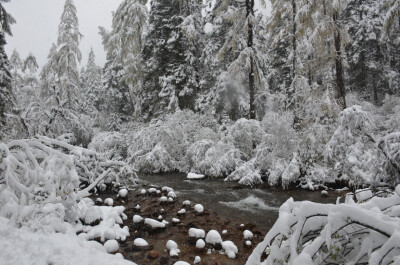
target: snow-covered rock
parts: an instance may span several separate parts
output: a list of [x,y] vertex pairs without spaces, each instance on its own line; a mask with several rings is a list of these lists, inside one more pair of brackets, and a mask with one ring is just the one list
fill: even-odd
[[149,218],[145,218],[145,219],[144,223],[148,225],[153,228],[165,228],[165,224],[156,220]]
[[188,173],[187,178],[187,179],[196,180],[204,179],[205,177],[205,175],[201,174],[192,173]]
[[168,240],[166,244],[166,248],[169,250],[169,254],[171,257],[178,256],[180,252],[180,251],[176,242],[172,240]]
[[151,195],[152,194],[157,193],[157,189],[155,188],[149,188],[148,191]]
[[205,231],[202,229],[190,228],[188,234],[189,232],[189,237],[200,238],[204,238],[205,236]]
[[222,233],[224,235],[225,235],[229,232],[227,230],[223,230]]
[[127,196],[128,192],[128,190],[126,189],[121,189],[118,194],[119,194],[120,197],[125,198]]
[[143,247],[148,246],[148,245],[147,241],[141,238],[136,238],[133,243],[133,245],[139,247]]
[[196,204],[194,207],[194,208],[197,214],[198,213],[203,213],[204,211],[204,207],[200,204]]
[[162,191],[164,191],[168,193],[169,192],[173,191],[173,189],[169,187],[165,186],[163,188],[162,186]]
[[206,243],[213,244],[220,244],[222,243],[222,239],[220,234],[215,230],[210,230],[207,234],[206,239]]
[[203,249],[205,247],[205,243],[203,239],[198,239],[196,243],[196,248],[201,249]]
[[252,244],[253,243],[249,240],[248,240],[245,242],[246,246],[251,246]]
[[113,200],[112,198],[108,198],[104,200],[104,204],[109,206],[113,206],[114,201]]
[[180,223],[180,219],[176,218],[173,218],[172,221],[174,223]]
[[119,248],[119,245],[117,241],[115,240],[109,240],[105,242],[104,247],[107,252],[110,253],[116,252]]
[[160,220],[162,220],[163,219],[162,215],[159,215],[157,219]]
[[189,265],[191,264],[184,261],[178,261],[173,264],[174,265]]
[[238,249],[235,244],[231,241],[223,241],[221,245],[223,250],[224,250],[226,255],[230,258],[235,258],[237,253],[238,253]]
[[147,193],[146,189],[142,189],[140,193],[143,195]]
[[103,200],[101,198],[97,198],[96,201],[96,202],[101,204],[102,202],[103,204]]
[[177,197],[174,191],[170,191],[170,193],[169,191],[167,196],[172,198],[176,198]]
[[180,209],[178,212],[179,215],[182,215],[186,213],[186,210],[184,209]]
[[168,200],[168,202],[172,202],[170,203],[174,202],[174,199],[171,197],[169,197]]
[[247,230],[246,229],[243,233],[244,240],[245,239],[252,239],[253,237],[253,233],[251,231]]
[[167,202],[168,200],[168,198],[164,196],[160,197],[159,201],[160,199],[160,202]]
[[201,262],[201,258],[198,256],[196,256],[193,263],[195,264],[199,264]]
[[191,202],[189,200],[185,200],[184,202],[183,200],[183,205],[186,206],[190,206]]
[[134,215],[133,218],[133,223],[139,223],[143,221],[144,219],[144,218],[138,215]]

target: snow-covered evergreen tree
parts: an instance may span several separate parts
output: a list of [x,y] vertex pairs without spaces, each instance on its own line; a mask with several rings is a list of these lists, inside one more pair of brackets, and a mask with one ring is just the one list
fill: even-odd
[[[148,13],[145,0],[124,0],[113,15],[112,29],[109,33],[103,28],[100,27],[100,32],[103,38],[103,44],[107,54],[107,68],[115,69],[122,68],[122,74],[119,81],[122,86],[127,85],[129,89],[126,105],[136,104],[137,108],[139,105],[138,93],[142,86],[143,72],[142,66],[143,64],[141,56],[142,42],[142,34],[147,21]],[[107,89],[113,89],[112,86]],[[134,112],[130,110],[131,114]]]
[[77,102],[80,92],[80,84],[79,73],[77,68],[82,56],[79,47],[80,40],[82,35],[79,31],[79,21],[77,15],[77,11],[75,6],[73,0],[66,0],[60,22],[57,42],[58,48],[57,64],[59,79],[59,88],[61,92],[61,96],[62,100],[66,100],[68,108],[76,108]]
[[24,59],[22,71],[25,73],[24,81],[25,85],[29,86],[32,88],[34,88],[36,84],[37,86],[38,81],[35,75],[39,67],[35,56],[31,53],[29,53],[29,54],[25,60]]
[[198,87],[198,70],[197,59],[199,55],[200,48],[198,42],[197,32],[200,31],[198,22],[201,17],[201,10],[198,1],[156,0],[152,2],[149,20],[149,24],[143,47],[143,58],[145,65],[145,74],[142,95],[142,112],[147,117],[157,116],[166,112],[173,112],[178,109],[192,109],[194,108]]
[[22,74],[23,62],[18,51],[14,48],[13,52],[10,57],[10,69],[12,77],[12,88],[15,93],[17,93],[19,89],[22,85]]
[[88,61],[86,67],[82,69],[81,80],[83,91],[83,96],[85,100],[88,107],[94,111],[93,106],[97,109],[99,108],[99,98],[101,91],[102,85],[102,72],[100,67],[96,65],[95,60],[95,55],[92,47],[88,57]]
[[11,83],[12,79],[9,67],[9,62],[8,57],[5,51],[4,47],[6,44],[5,34],[12,35],[11,28],[11,24],[15,23],[15,19],[6,11],[3,5],[4,2],[10,2],[7,0],[0,0],[0,125],[3,125],[5,121],[5,113],[11,111],[13,106],[15,103],[14,96]]
[[59,89],[57,83],[59,79],[58,80],[57,61],[58,59],[57,46],[53,43],[51,48],[47,57],[48,61],[47,62],[43,67],[40,73],[40,84],[41,90],[40,94],[42,98],[46,98],[57,89]]

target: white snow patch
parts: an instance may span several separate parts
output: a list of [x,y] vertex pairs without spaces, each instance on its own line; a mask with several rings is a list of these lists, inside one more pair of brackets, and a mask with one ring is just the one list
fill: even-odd
[[104,200],[104,204],[109,206],[113,206],[113,199],[112,198],[108,198]]
[[201,249],[203,249],[205,247],[205,243],[203,239],[198,239],[196,243],[196,248]]
[[119,245],[117,241],[115,240],[109,240],[105,242],[104,247],[108,253],[112,253],[117,251],[119,249]]
[[139,247],[143,247],[148,246],[148,245],[147,241],[141,238],[136,238],[133,243],[135,247],[136,246]]
[[205,177],[205,175],[201,174],[192,173],[188,173],[187,178],[187,179],[196,180],[204,179]]
[[204,207],[200,204],[196,204],[194,207],[195,211],[198,213],[203,213],[204,211]]
[[247,230],[246,229],[243,233],[244,240],[245,239],[252,239],[253,237],[253,233],[251,231]]
[[134,223],[138,223],[142,222],[144,218],[138,215],[134,215],[133,217],[133,221]]
[[146,218],[144,223],[149,225],[153,228],[164,228],[165,226],[165,224],[156,220],[150,218]]
[[202,229],[190,228],[189,231],[189,237],[202,238],[206,237],[205,236],[205,231]]
[[170,256],[178,256],[180,252],[180,249],[179,251],[178,246],[176,242],[172,240],[168,240],[167,244],[166,242],[166,247],[169,251]]
[[218,244],[222,243],[222,239],[220,234],[215,230],[210,230],[207,234],[206,238],[206,242],[210,244]]
[[128,190],[126,189],[121,189],[119,192],[119,196],[123,198],[127,196],[128,192]]
[[237,253],[238,253],[238,249],[235,244],[231,241],[223,241],[221,245],[227,256],[232,259],[235,258]]

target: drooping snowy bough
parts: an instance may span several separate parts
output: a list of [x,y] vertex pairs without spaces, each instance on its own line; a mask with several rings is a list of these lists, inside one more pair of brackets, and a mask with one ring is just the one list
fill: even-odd
[[248,259],[246,265],[287,264],[391,264],[399,264],[400,246],[400,184],[394,192],[386,191],[381,191],[374,194],[372,192],[363,190],[355,194],[347,194],[344,203],[330,204],[322,204],[305,201],[301,202],[296,202],[290,199],[280,207],[278,219],[263,241],[255,249]]
[[[58,219],[73,222],[80,217],[78,203],[83,198],[88,196],[90,191],[107,178],[117,181],[122,177],[127,178],[136,176],[133,169],[123,162],[104,159],[100,154],[84,148],[71,145],[64,141],[41,136],[34,139],[17,140],[6,143],[0,143],[0,215],[14,221],[17,225],[21,225],[32,220],[46,218],[50,215],[58,215]],[[82,190],[78,189],[81,182],[87,182],[89,186]]]

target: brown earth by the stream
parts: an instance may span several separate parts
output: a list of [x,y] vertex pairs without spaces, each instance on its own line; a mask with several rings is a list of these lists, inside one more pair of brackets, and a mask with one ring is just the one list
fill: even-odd
[[[196,214],[193,208],[196,203],[202,203],[191,201],[190,206],[183,206],[183,200],[190,200],[190,198],[176,198],[173,203],[161,203],[159,198],[168,194],[165,191],[160,194],[148,194],[142,195],[139,191],[143,188],[147,189],[151,186],[141,185],[129,190],[127,197],[123,198],[118,198],[117,192],[111,190],[93,196],[93,201],[97,198],[114,198],[114,206],[121,205],[125,207],[125,213],[128,217],[124,224],[129,227],[130,236],[123,242],[119,241],[120,247],[118,252],[122,254],[126,260],[130,260],[140,265],[150,264],[151,265],[171,265],[178,261],[185,261],[192,264],[196,256],[201,257],[201,265],[228,265],[245,264],[248,257],[252,251],[263,239],[267,231],[268,227],[258,227],[251,223],[246,223],[242,224],[236,221],[234,216],[229,219],[220,216],[216,213],[205,209],[204,214],[200,215]],[[189,238],[188,230],[192,228],[204,229],[206,233],[213,229],[218,231],[221,235],[223,241],[230,240],[238,247],[238,253],[234,259],[228,258],[223,252],[216,250],[206,253],[212,247],[207,245],[204,249],[197,249],[194,241]],[[149,227],[142,225],[134,226],[132,217],[136,214],[144,218],[152,218],[157,220],[160,215],[169,223],[164,230],[154,231],[150,231]],[[176,242],[181,252],[178,257],[170,257],[166,247],[167,240],[172,240]],[[133,241],[137,238],[143,238],[148,242],[149,246],[142,249],[133,246]],[[243,231],[247,229],[251,231],[254,236],[250,247],[246,246]],[[172,218],[179,218],[181,223],[173,225]],[[183,208],[186,208],[186,213],[179,216],[178,211]],[[223,235],[222,230],[227,230],[227,234]],[[141,209],[135,209],[138,204]]]

